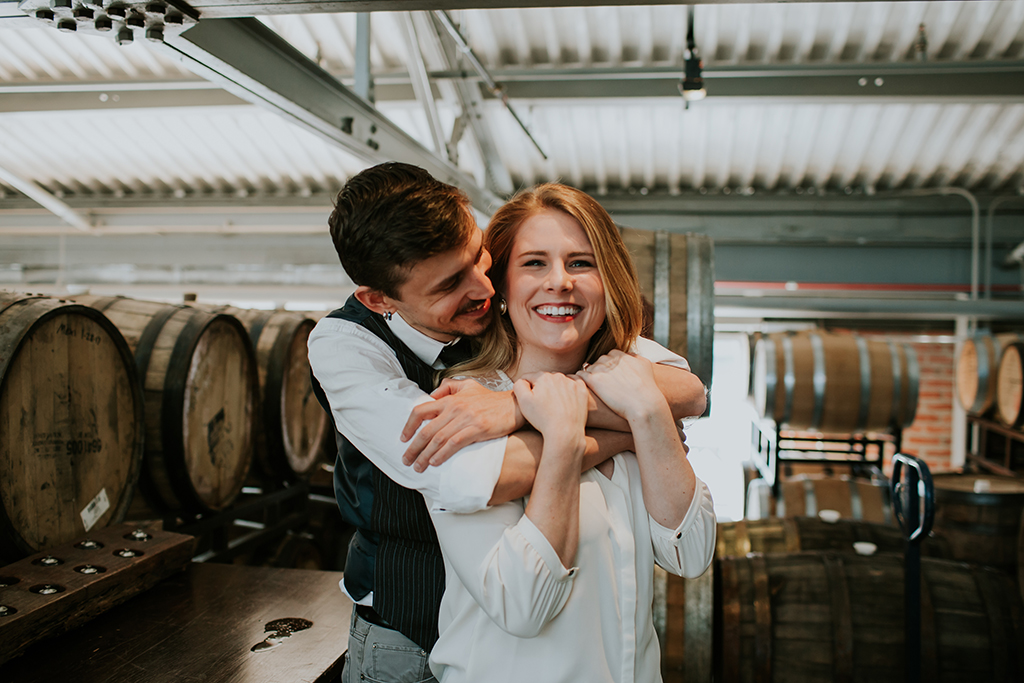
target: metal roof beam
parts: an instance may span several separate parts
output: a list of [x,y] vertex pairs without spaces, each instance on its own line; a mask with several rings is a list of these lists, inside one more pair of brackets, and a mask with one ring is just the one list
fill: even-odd
[[[939,197],[815,195],[772,195],[736,196],[651,193],[645,196],[613,195],[598,198],[619,225],[643,229],[706,233],[718,244],[818,244],[863,246],[877,244],[940,245],[954,244],[968,247],[971,242],[971,216],[966,203],[959,198]],[[95,225],[90,234],[108,236],[131,234],[227,234],[250,237],[280,234],[322,236],[331,198],[326,193],[310,197],[252,197],[244,199],[231,196],[174,198],[67,198],[67,202],[78,214],[87,214]],[[0,236],[75,234],[67,225],[23,198],[7,196],[0,211]],[[1016,202],[1000,207],[993,220],[994,243],[1008,247],[1020,242],[1020,221],[1024,213],[1024,203]],[[1001,199],[991,196],[980,198],[983,208],[1016,196],[1003,195]]]
[[407,65],[410,75],[412,87],[417,99],[424,111],[435,149],[436,154],[447,156],[446,142],[438,111],[431,87],[424,58],[413,19],[411,13],[403,13],[396,16],[397,21],[406,41],[406,51]]
[[149,108],[208,107],[247,105],[251,104],[217,87],[198,89],[187,86],[179,88],[86,91],[10,92],[0,85],[0,113],[55,111],[78,111]]
[[[234,17],[279,14],[329,13],[352,12],[481,9],[528,7],[622,6],[639,5],[678,5],[680,0],[194,0],[188,3],[206,17]],[[731,4],[736,0],[701,0],[705,4]],[[756,2],[775,2],[778,0],[746,0]],[[796,0],[800,2],[819,2],[822,0]]]
[[[822,66],[814,67],[768,66],[758,69],[727,67],[705,68],[704,76],[709,102],[720,99],[754,98],[759,99],[807,101],[816,99],[885,102],[909,101],[960,102],[1024,102],[1024,62],[1008,62],[940,64],[918,67],[910,65],[862,65],[855,67]],[[658,97],[677,98],[681,70],[675,67],[638,68],[531,70],[495,70],[492,76],[504,84],[508,96],[519,100],[630,98]],[[432,78],[467,78],[462,72],[433,73]]]
[[[819,99],[861,101],[1011,102],[1024,100],[1024,61],[1005,62],[957,63],[914,65],[874,65],[870,69],[833,66],[776,65],[759,68],[714,68],[705,71],[713,99],[754,98],[778,99],[799,102]],[[0,84],[0,112],[72,110],[95,110],[127,108],[248,105],[248,101],[224,91],[217,82],[178,80],[161,81],[68,82]],[[511,91],[530,99],[565,98],[678,97],[679,69],[667,67],[649,68],[613,68],[497,70],[491,73]],[[375,94],[378,102],[419,100],[406,73],[375,74]],[[446,70],[418,76],[462,85],[478,101],[488,96],[483,93],[475,76],[462,71]],[[333,74],[334,78],[346,83],[350,76]],[[884,79],[881,87],[874,84],[875,77]],[[863,87],[858,82],[863,77],[867,82]],[[783,84],[773,91],[772,84]]]
[[462,188],[477,208],[486,213],[495,210],[502,200],[494,193],[478,186],[472,178],[425,147],[263,24],[255,19],[205,19],[178,35],[170,35],[157,47],[198,75],[219,84],[227,91],[245,100],[269,109],[368,163],[394,159],[422,166],[438,179]]
[[22,177],[16,173],[0,165],[0,181],[19,191],[66,223],[81,231],[90,232],[93,227],[92,223],[58,198],[50,193],[33,181]]
[[[465,78],[461,71],[460,76],[452,79],[457,97],[463,112],[467,119],[483,160],[485,174],[488,186],[498,194],[511,194],[515,188],[511,176],[499,154],[497,144],[483,102],[483,94],[474,79]],[[450,67],[457,62],[458,48],[452,38],[435,15],[428,15],[429,23],[434,28],[436,39],[439,43],[441,56]]]

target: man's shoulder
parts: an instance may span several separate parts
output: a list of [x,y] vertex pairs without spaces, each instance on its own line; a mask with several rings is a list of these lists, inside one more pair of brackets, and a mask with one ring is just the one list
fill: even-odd
[[308,340],[308,347],[312,363],[319,350],[337,359],[336,353],[341,345],[347,351],[360,351],[384,354],[388,356],[395,356],[393,349],[374,333],[359,323],[346,318],[333,317],[327,316],[318,321],[310,333]]

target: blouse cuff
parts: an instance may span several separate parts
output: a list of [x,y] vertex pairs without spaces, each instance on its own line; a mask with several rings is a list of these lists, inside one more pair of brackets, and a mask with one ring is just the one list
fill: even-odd
[[567,569],[563,566],[557,553],[547,538],[535,525],[525,513],[515,527],[530,546],[541,558],[555,580],[562,581],[570,581],[578,571],[578,566]]
[[662,525],[649,515],[652,534],[673,543],[678,541],[692,529],[700,516],[700,512],[703,502],[705,485],[700,479],[696,478],[695,492],[690,504],[680,524],[673,530]]

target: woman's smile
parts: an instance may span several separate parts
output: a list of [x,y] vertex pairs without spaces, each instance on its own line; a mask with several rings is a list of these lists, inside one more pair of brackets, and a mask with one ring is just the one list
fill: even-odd
[[605,294],[603,282],[591,244],[579,222],[564,212],[552,209],[533,214],[522,223],[516,236],[509,261],[505,293],[510,317],[517,333],[521,354],[518,372],[549,371],[574,372],[583,362],[591,340],[605,320]]

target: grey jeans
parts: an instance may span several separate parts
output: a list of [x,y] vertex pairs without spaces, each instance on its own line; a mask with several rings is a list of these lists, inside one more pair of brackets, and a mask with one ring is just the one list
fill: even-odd
[[363,619],[353,609],[346,664],[342,675],[342,683],[437,683],[428,666],[428,654],[418,645],[397,631],[373,624]]

